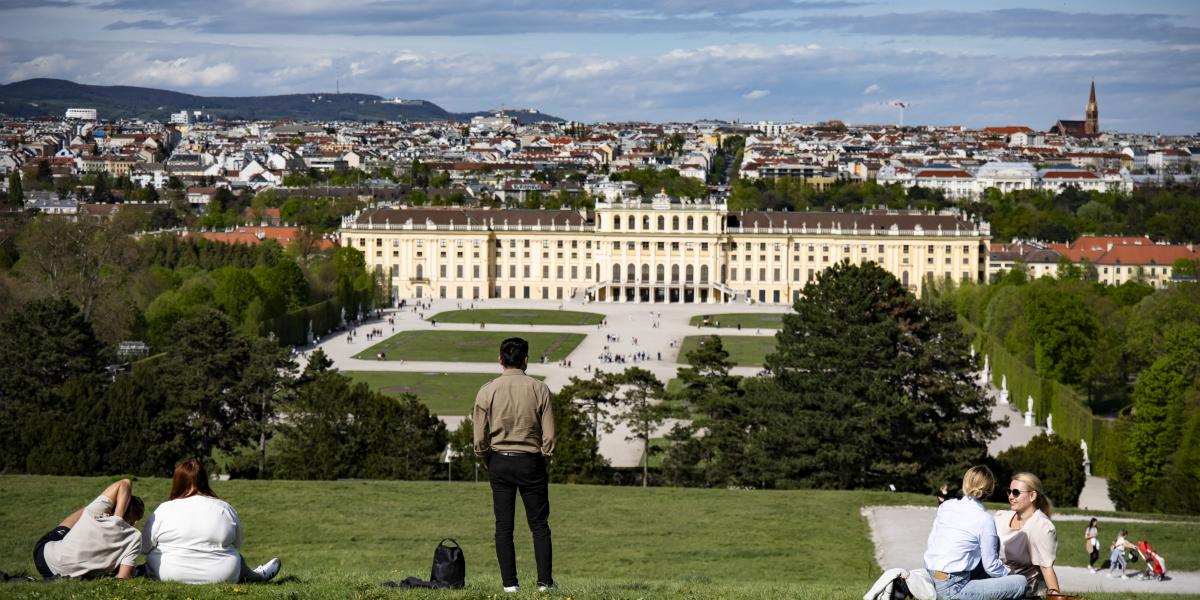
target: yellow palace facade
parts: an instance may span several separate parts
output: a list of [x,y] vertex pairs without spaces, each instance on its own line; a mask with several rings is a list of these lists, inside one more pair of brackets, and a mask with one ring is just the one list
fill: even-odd
[[911,211],[819,212],[730,211],[720,202],[679,200],[660,194],[649,200],[636,199],[598,203],[594,211],[412,207],[374,207],[344,218],[340,232],[341,244],[363,251],[368,267],[390,284],[393,298],[589,300],[607,302],[673,303],[717,303],[738,301],[779,304],[792,302],[820,271],[844,259],[856,264],[874,260],[916,293],[925,278],[947,278],[957,282],[987,280],[990,227],[956,215]]

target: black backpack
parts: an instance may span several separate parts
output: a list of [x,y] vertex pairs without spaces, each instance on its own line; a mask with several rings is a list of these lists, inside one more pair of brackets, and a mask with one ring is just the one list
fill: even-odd
[[[447,587],[456,589],[465,587],[466,566],[465,559],[462,549],[456,540],[447,538],[441,541],[435,549],[432,565],[430,581],[435,584],[441,584]],[[446,545],[447,541],[453,542],[453,546]]]

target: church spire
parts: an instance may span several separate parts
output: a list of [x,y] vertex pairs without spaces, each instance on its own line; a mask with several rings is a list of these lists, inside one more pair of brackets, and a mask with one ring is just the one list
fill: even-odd
[[1085,111],[1085,124],[1084,131],[1085,135],[1098,135],[1100,132],[1098,122],[1098,110],[1095,91],[1095,83],[1092,79],[1089,97]]

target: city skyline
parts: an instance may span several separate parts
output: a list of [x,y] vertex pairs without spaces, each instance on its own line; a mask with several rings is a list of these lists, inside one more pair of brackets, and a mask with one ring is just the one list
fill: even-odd
[[1200,7],[1181,1],[1142,2],[1135,13],[1119,2],[1068,2],[1047,10],[1029,2],[977,3],[968,8],[938,0],[899,4],[847,2],[617,2],[598,7],[588,3],[528,2],[499,8],[486,2],[457,3],[346,1],[333,8],[319,2],[254,2],[223,0],[203,4],[137,0],[3,0],[0,5],[6,26],[0,32],[0,79],[6,83],[34,77],[58,77],[89,84],[157,87],[202,95],[261,95],[340,91],[426,99],[454,111],[530,106],[567,119],[586,121],[622,120],[685,121],[702,119],[895,123],[901,118],[893,102],[907,102],[905,124],[982,126],[1023,125],[1044,131],[1060,119],[1083,119],[1089,83],[1095,79],[1104,130],[1173,134],[1200,132],[1200,66]]

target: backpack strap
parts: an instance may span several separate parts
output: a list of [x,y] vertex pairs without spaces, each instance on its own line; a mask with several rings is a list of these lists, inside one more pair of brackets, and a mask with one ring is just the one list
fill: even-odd
[[454,542],[453,543],[455,548],[456,547],[461,548],[461,547],[458,542],[454,539],[450,538],[445,538],[439,542],[439,546],[444,546],[446,541]]

